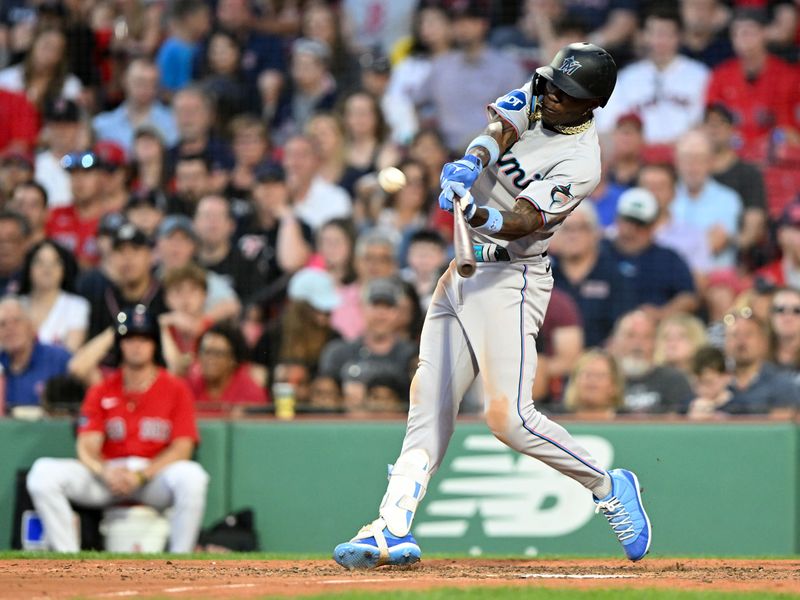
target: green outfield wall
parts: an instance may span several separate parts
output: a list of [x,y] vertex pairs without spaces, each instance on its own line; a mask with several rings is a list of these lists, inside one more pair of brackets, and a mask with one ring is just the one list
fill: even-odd
[[[630,423],[599,424],[571,423],[567,427],[604,467],[626,466],[639,474],[654,531],[653,555],[787,555],[800,553],[800,427],[792,423],[658,424]],[[385,485],[387,464],[395,459],[405,430],[402,422],[348,422],[202,421],[198,459],[212,475],[205,523],[213,522],[231,510],[254,508],[263,551],[325,553],[373,518]],[[424,550],[431,553],[616,555],[620,552],[604,518],[595,514],[589,494],[582,487],[534,460],[516,454],[495,440],[483,424],[470,422],[459,424],[444,463],[434,479],[415,521],[415,533]],[[26,423],[0,419],[0,506],[6,507],[0,520],[0,549],[9,547],[13,486],[15,470],[29,467],[38,456],[73,456],[74,440],[70,423],[59,421]]]

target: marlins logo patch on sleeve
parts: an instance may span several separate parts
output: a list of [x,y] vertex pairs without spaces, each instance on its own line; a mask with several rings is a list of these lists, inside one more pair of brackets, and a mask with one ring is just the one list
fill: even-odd
[[497,106],[506,110],[513,111],[517,111],[526,106],[526,98],[524,92],[521,90],[514,90],[502,98],[497,102]]
[[551,192],[550,210],[561,204],[571,201],[573,197],[570,191],[571,184],[566,185],[560,185],[553,188]]

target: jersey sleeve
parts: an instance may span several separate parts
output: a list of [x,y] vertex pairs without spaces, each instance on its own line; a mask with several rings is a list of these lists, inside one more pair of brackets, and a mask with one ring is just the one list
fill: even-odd
[[192,394],[187,384],[178,378],[174,378],[174,388],[173,393],[176,395],[174,407],[172,413],[172,440],[179,438],[188,437],[192,439],[195,443],[199,443],[199,437],[194,409],[194,403]]
[[517,135],[517,140],[528,129],[530,121],[530,113],[532,92],[530,82],[522,87],[511,91],[505,95],[500,97],[487,107],[490,117],[496,115],[506,122],[512,125]]
[[100,400],[103,394],[102,383],[90,388],[85,396],[84,401],[81,407],[78,423],[78,433],[95,432],[105,433],[105,425]]
[[517,198],[529,201],[539,212],[542,216],[545,230],[550,229],[564,220],[569,213],[585,198],[591,194],[599,182],[600,166],[588,164],[587,160],[569,159],[557,164],[544,178],[533,181],[518,194]]

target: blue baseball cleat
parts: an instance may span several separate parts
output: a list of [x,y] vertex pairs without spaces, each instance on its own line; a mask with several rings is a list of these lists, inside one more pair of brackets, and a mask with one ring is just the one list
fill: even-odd
[[421,559],[421,551],[415,539],[410,533],[403,537],[398,538],[390,533],[383,520],[379,518],[370,524],[364,526],[354,538],[348,542],[338,544],[334,550],[333,557],[338,564],[350,570],[365,569],[371,569],[384,565],[401,566],[414,564]]
[[602,499],[595,498],[596,512],[602,511],[622,545],[627,557],[632,561],[637,561],[643,558],[649,551],[651,542],[651,525],[642,503],[639,483],[635,474],[630,471],[622,469],[608,471],[612,481],[612,491],[610,495]]

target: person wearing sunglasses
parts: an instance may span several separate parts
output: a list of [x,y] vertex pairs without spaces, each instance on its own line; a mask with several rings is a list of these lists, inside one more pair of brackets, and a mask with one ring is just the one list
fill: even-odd
[[770,322],[771,330],[771,360],[792,375],[796,383],[800,383],[800,289],[786,287],[776,291],[772,299]]

